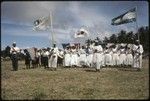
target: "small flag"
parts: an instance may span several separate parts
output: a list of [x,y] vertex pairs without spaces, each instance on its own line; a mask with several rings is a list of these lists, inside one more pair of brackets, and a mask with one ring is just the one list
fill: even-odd
[[135,21],[136,21],[136,8],[134,8],[125,13],[113,19],[112,20],[112,21],[111,25],[118,25],[128,23]]
[[75,33],[74,37],[77,38],[85,37],[89,35],[89,32],[86,30],[82,28],[80,29]]
[[50,21],[50,17],[48,16],[49,17],[45,17],[35,20],[34,22],[34,26],[33,30],[37,30],[35,31],[40,30],[47,30],[45,29],[49,28]]
[[71,44],[67,43],[63,43],[62,45],[63,49],[64,49]]

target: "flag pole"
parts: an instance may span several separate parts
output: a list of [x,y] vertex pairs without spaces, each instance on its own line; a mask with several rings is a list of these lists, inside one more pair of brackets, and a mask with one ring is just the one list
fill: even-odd
[[51,29],[52,41],[52,46],[54,43],[54,37],[53,32],[55,31],[53,31],[52,18],[52,12],[50,12],[50,17]]
[[136,22],[136,26],[137,36],[140,43],[140,37],[139,36],[138,29],[137,16],[137,6],[135,7],[136,9],[136,20],[135,24]]

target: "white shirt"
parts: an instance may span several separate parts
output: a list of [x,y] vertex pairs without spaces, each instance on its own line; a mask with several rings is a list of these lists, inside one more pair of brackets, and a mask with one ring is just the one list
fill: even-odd
[[17,47],[11,47],[10,52],[11,54],[15,54],[20,52],[20,49]]
[[52,48],[53,51],[52,52],[53,54],[57,54],[57,56],[59,52],[58,47]]
[[143,46],[141,45],[133,45],[133,51],[135,51],[142,54],[144,50],[143,51]]
[[96,46],[94,46],[94,50],[97,50],[97,52],[102,52],[103,50],[102,46],[100,45]]

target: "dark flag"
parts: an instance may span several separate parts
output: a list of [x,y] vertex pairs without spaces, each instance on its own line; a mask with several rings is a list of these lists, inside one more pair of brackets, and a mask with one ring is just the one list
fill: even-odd
[[62,45],[63,49],[64,49],[71,44],[67,43],[63,43]]

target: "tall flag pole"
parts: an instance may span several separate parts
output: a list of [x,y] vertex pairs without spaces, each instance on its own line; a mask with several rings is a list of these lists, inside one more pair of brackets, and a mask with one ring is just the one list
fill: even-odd
[[138,29],[137,16],[137,6],[135,7],[136,11],[136,20],[135,24],[136,22],[136,26],[137,36],[140,43],[140,37],[139,36]]
[[52,22],[52,12],[50,12],[51,25],[51,29],[52,41],[52,46],[54,43],[54,35],[52,34],[54,34]]

